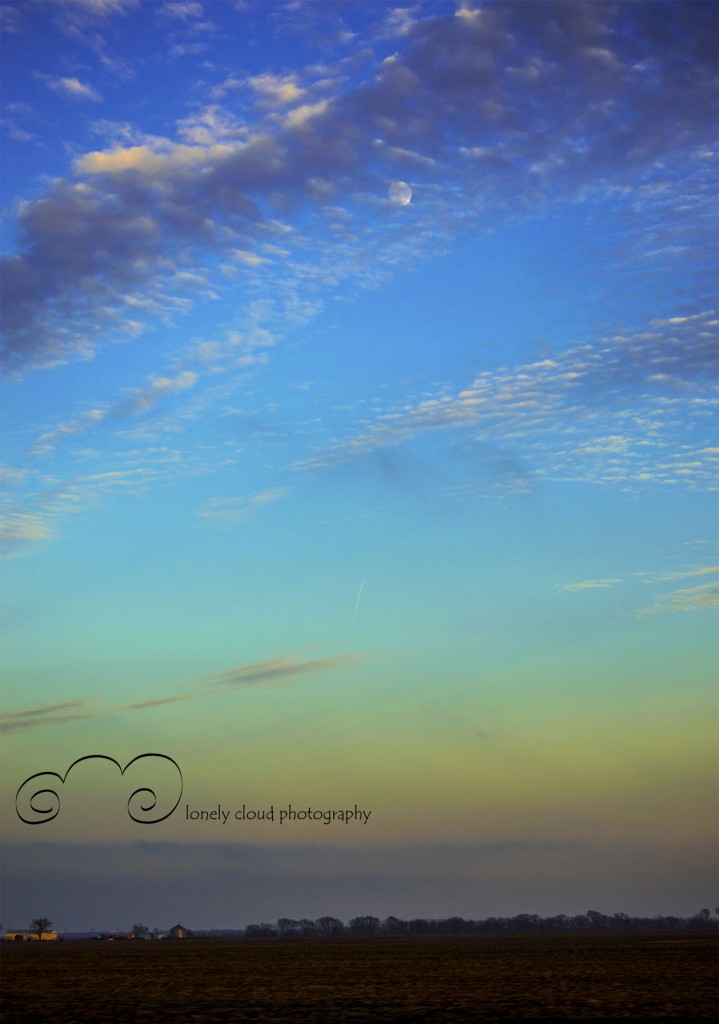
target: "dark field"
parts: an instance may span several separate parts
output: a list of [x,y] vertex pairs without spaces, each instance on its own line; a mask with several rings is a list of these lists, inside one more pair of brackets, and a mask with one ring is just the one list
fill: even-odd
[[55,1024],[105,1024],[109,1022],[204,1022],[371,1024],[375,1022],[415,1022],[451,1024],[528,1018],[658,1020],[717,1020],[716,941],[710,934],[539,936],[436,936],[399,938],[279,939],[136,942],[71,941],[52,943],[2,943],[3,1021],[51,1021]]

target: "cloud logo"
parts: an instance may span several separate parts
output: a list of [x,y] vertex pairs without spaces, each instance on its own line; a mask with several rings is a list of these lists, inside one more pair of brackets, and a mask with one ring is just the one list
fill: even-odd
[[[16,810],[20,819],[27,824],[43,824],[57,817],[61,808],[60,792],[73,768],[84,761],[97,760],[109,761],[119,769],[122,776],[131,769],[126,781],[158,764],[157,758],[169,763],[177,770],[177,781],[169,798],[158,800],[157,791],[148,785],[140,785],[130,793],[127,803],[128,816],[136,823],[153,824],[163,821],[175,811],[181,799],[183,788],[183,776],[178,764],[168,755],[153,753],[145,753],[134,758],[123,767],[114,758],[100,754],[83,756],[72,763],[63,775],[52,772],[40,772],[27,778],[19,787],[16,796]],[[170,807],[170,803],[176,792],[176,798]]]

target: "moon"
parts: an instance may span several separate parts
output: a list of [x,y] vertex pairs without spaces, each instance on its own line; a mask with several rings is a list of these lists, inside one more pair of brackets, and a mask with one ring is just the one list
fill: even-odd
[[388,193],[390,201],[398,205],[404,206],[410,204],[412,197],[412,190],[406,182],[402,181],[394,181],[389,185]]

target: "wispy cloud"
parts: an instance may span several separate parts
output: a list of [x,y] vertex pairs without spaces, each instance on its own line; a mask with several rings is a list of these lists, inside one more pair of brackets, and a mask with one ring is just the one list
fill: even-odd
[[[690,587],[684,587],[659,594],[653,606],[642,608],[638,613],[640,616],[670,613],[699,611],[719,607],[719,582],[709,582]],[[718,576],[719,566],[711,566],[692,570],[676,571],[657,575],[650,581],[656,583],[707,576]]]
[[144,493],[148,488],[171,485],[180,474],[196,474],[203,471],[202,458],[195,453],[172,448],[149,445],[141,449],[127,449],[116,454],[109,462],[101,460],[103,465],[112,467],[93,472],[78,473],[66,480],[34,473],[20,496],[9,491],[3,495],[5,505],[0,530],[0,556],[5,557],[28,553],[36,542],[50,540],[55,536],[59,524],[121,494],[127,495]]
[[59,0],[68,12],[80,12],[86,16],[102,19],[115,14],[125,13],[139,5],[140,0]]
[[642,609],[637,613],[641,616],[645,615],[696,611],[715,608],[719,608],[719,583],[712,583],[690,588],[683,588],[661,595],[655,604],[648,608]]
[[7,733],[19,732],[46,726],[62,724],[73,721],[95,719],[104,716],[101,710],[92,711],[93,702],[87,701],[69,701],[12,712],[7,712],[0,714],[0,732]]
[[40,514],[17,509],[13,509],[6,513],[0,521],[0,557],[6,558],[21,554],[27,550],[29,545],[42,541],[46,541],[52,538],[53,532],[47,521]]
[[198,698],[230,690],[258,686],[285,686],[304,676],[352,667],[363,657],[355,652],[302,661],[293,654],[282,655],[270,660],[239,667],[225,672],[185,684],[185,692],[125,705],[118,710],[140,710],[175,702]]
[[564,584],[562,589],[569,592],[596,589],[604,589],[613,587],[622,582],[621,578],[613,578],[609,579],[599,579],[582,581],[574,583]]
[[264,506],[282,499],[290,493],[289,488],[274,488],[246,496],[222,498],[210,498],[198,511],[198,515],[209,522],[225,522],[244,518],[252,509]]
[[[70,475],[60,476],[35,470],[9,478],[2,494],[2,514],[0,518],[0,558],[32,553],[38,542],[54,539],[61,524],[117,497],[144,494],[151,488],[172,486],[181,477],[197,477],[211,471],[213,462],[201,443],[181,447],[154,443],[150,438],[140,437],[138,446],[124,444],[110,453],[89,448],[76,453],[80,468]],[[71,428],[76,421],[69,421],[66,430],[52,432],[41,447],[35,447],[34,456],[47,456],[59,442],[73,436]],[[228,445],[224,453],[224,465],[239,457],[239,446]],[[92,426],[81,419],[78,426],[78,434]]]
[[[289,495],[299,472],[304,475],[367,462],[399,481],[413,441],[451,432],[455,457],[474,457],[485,471],[473,484],[484,493],[523,491],[543,480],[575,481],[626,490],[669,489],[714,490],[719,466],[719,447],[701,442],[719,407],[714,351],[717,321],[713,311],[687,317],[653,321],[644,329],[583,341],[539,359],[480,373],[459,389],[445,386],[415,401],[410,398],[382,411],[377,397],[373,418],[364,409],[356,432],[350,417],[344,437],[322,444],[323,433],[291,467],[277,467],[274,481],[260,491],[207,497],[198,510],[199,518],[217,524],[245,518],[253,511]],[[55,534],[57,523],[121,492],[134,493],[172,482],[187,474],[211,473],[237,456],[225,440],[217,451],[202,445],[167,446],[163,440],[184,431],[194,419],[216,412],[219,403],[238,429],[257,437],[280,437],[283,429],[263,415],[236,408],[230,401],[246,370],[264,360],[276,339],[257,326],[230,332],[223,340],[191,342],[167,370],[38,434],[30,449],[36,466],[72,444],[75,452],[87,434],[99,435],[101,443],[130,440],[134,448],[124,451],[113,444],[110,461],[97,459],[98,472],[77,472],[69,479],[41,477],[23,470],[15,477],[23,496],[6,498],[5,554],[31,550],[26,541],[48,539]],[[303,444],[303,435],[295,432],[294,444]],[[163,415],[144,419],[159,408]]]
[[[636,615],[641,618],[648,615],[679,612],[690,612],[719,607],[719,582],[708,582],[692,587],[685,587],[669,591],[658,592],[654,604],[648,607],[637,608]],[[716,576],[719,572],[719,566],[707,566],[706,567],[681,569],[668,572],[648,572],[644,571],[628,573],[605,579],[593,579],[560,585],[563,591],[570,592],[612,588],[638,582],[645,586],[656,588],[669,581],[688,580],[699,577]]]
[[[415,403],[409,402],[378,415],[367,427],[297,463],[295,468],[305,472],[332,468],[433,432],[453,430],[480,442],[496,442],[512,448],[541,477],[636,487],[676,485],[713,489],[719,453],[711,447],[687,440],[686,429],[716,413],[719,399],[716,383],[716,314],[712,311],[675,322],[653,321],[653,328],[582,342],[540,360],[483,372],[459,391],[442,390]],[[626,408],[626,395],[632,393],[631,409]]]
[[112,707],[102,707],[95,701],[70,701],[0,714],[0,732],[9,733],[24,731],[84,719],[97,719],[130,711],[149,710],[170,704],[202,699],[221,693],[256,687],[286,686],[310,676],[330,672],[338,672],[358,664],[363,656],[353,651],[327,657],[303,660],[295,654],[285,654],[269,660],[238,667],[225,672],[201,678],[185,683],[182,691]]
[[75,77],[60,77],[54,78],[46,75],[45,80],[50,88],[54,91],[66,97],[74,100],[98,102],[102,100],[101,94],[95,89]]
[[205,14],[201,3],[188,0],[179,0],[179,2],[170,2],[164,3],[159,6],[159,13],[165,16],[184,20],[200,18]]
[[37,438],[31,450],[32,455],[47,454],[55,448],[57,444],[68,437],[83,433],[96,428],[107,421],[143,414],[153,409],[163,397],[185,391],[194,387],[198,379],[197,373],[186,369],[173,377],[163,376],[153,376],[147,385],[132,390],[122,399],[115,404],[104,408],[91,409],[79,417],[61,424]]
[[714,575],[719,574],[719,566],[710,566],[708,567],[683,571],[681,570],[657,575],[655,579],[659,581],[682,579],[699,576]]

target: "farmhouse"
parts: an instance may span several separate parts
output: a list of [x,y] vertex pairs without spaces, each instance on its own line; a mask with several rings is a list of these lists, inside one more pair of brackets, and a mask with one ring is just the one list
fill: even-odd
[[187,929],[180,924],[178,924],[169,930],[168,938],[177,939],[184,939],[187,935]]
[[39,941],[40,938],[43,941],[58,941],[57,933],[54,929],[50,931],[43,931],[39,938],[37,932],[23,931],[9,931],[5,932],[4,939],[7,941]]

